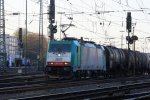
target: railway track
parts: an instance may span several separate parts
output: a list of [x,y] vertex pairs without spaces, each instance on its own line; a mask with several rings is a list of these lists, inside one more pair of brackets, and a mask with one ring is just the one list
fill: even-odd
[[[17,86],[34,84],[47,83],[52,83],[50,84],[55,83],[62,83],[73,82],[76,80],[60,80],[60,81],[55,79],[51,79],[47,81],[46,79],[45,81],[45,75],[43,74],[37,74],[33,75],[27,75],[23,76],[25,75],[16,76],[5,78],[0,79],[0,88],[4,87],[8,87]],[[92,83],[103,82],[103,81],[108,82],[110,81],[111,82],[110,79],[99,78],[100,79],[93,79],[95,80],[90,79],[86,79],[78,80],[80,84],[81,83],[85,80],[92,81]],[[140,77],[135,77],[133,78],[137,80],[143,78],[145,79],[150,77],[144,76]],[[131,81],[132,77],[128,77],[130,78],[125,78],[121,79],[123,78],[117,79],[120,80],[121,81],[122,79],[122,81],[130,79]],[[116,79],[111,79],[113,81],[117,80]]]
[[[31,92],[38,91],[40,92],[40,90],[51,90],[51,89],[58,89],[60,92],[62,88],[80,87],[80,86],[85,86],[85,85],[95,85],[98,88],[98,90],[100,90],[100,88],[102,88],[102,87],[107,87],[107,88],[105,88],[103,90],[105,90],[105,93],[107,91],[108,94],[111,94],[109,92],[113,92],[115,90],[115,91],[120,91],[121,92],[121,89],[123,88],[123,86],[119,87],[119,90],[115,90],[115,89],[118,89],[118,86],[109,88],[108,87],[110,87],[112,84],[130,84],[130,85],[134,83],[135,86],[135,83],[143,82],[144,81],[147,82],[147,86],[149,86],[150,83],[150,80],[148,76],[143,76],[143,77],[129,77],[129,78],[120,78],[120,79],[104,79],[104,80],[98,80],[96,79],[94,80],[94,79],[84,79],[84,80],[77,80],[77,81],[74,81],[74,80],[61,80],[61,81],[58,81],[58,80],[50,80],[50,81],[40,81],[36,83],[36,82],[31,84],[21,85],[22,86],[4,87],[4,88],[0,88],[0,95],[3,95],[3,94],[17,94],[18,93],[19,94],[20,93],[28,92],[31,91]],[[81,92],[81,91],[76,91],[76,94],[78,94],[80,98],[80,94],[82,94],[81,97],[83,97],[85,95],[83,91]],[[98,94],[96,92],[91,92],[91,90],[86,90],[86,93],[88,93],[88,91],[94,95]],[[48,97],[51,98],[51,95],[48,94],[47,95],[41,95],[41,96],[46,96],[47,99]],[[37,97],[37,96],[32,96],[33,98],[36,97],[35,99],[39,97],[40,98],[39,96]],[[55,94],[56,95],[56,97],[59,97],[59,94],[57,94],[57,93]],[[66,95],[61,93],[61,95],[64,95],[64,97],[66,97]],[[126,86],[124,85],[124,88],[127,88],[128,86]],[[97,91],[97,89],[94,89],[92,91],[95,91],[96,90]],[[74,95],[74,93],[70,94],[70,95]],[[88,94],[86,95],[87,98],[87,95],[91,95],[91,94]],[[41,97],[41,98],[45,98],[45,97]],[[110,89],[111,91],[108,91]],[[114,89],[114,90],[111,90],[111,89]],[[28,99],[25,99],[25,100],[28,100]],[[144,83],[145,85],[146,83]],[[106,84],[106,86],[104,84]],[[107,90],[107,88],[109,89]],[[101,90],[101,92],[103,91]],[[71,96],[73,98],[73,96]],[[76,97],[78,97],[77,95]],[[127,92],[127,89],[126,92]],[[71,92],[68,92],[71,93]],[[63,97],[63,96],[60,96]]]
[[[41,90],[48,88],[61,88],[77,86],[91,84],[107,83],[114,82],[118,82],[118,80],[121,82],[125,82],[125,80],[133,80],[134,78],[134,81],[139,80],[141,80],[141,78],[147,79],[150,78],[146,76],[138,77],[121,78],[115,79],[100,79],[102,80],[96,79],[91,79],[75,80],[58,80],[52,79],[48,81],[46,80],[44,80],[44,76],[43,75],[39,75],[37,76],[33,76],[29,77],[29,76],[24,79],[24,80],[22,79],[21,81],[17,82],[1,83],[0,84],[0,94],[9,93],[14,93],[29,91],[34,91],[39,89],[39,90],[43,89]],[[38,79],[40,78],[42,77],[42,79]],[[34,80],[31,79],[35,78],[34,79]]]
[[35,74],[21,75],[14,75],[10,76],[12,75],[4,76],[0,76],[1,78],[0,79],[0,83],[4,83],[13,82],[17,82],[18,81],[19,82],[27,80],[30,80],[44,78],[45,76],[46,75],[37,73]]
[[11,80],[11,82],[7,83],[9,82],[4,82],[0,83],[0,89],[6,88],[6,89],[11,87],[12,89],[13,87],[16,88],[22,86],[22,87],[26,86],[33,85],[34,88],[34,85],[40,84],[44,84],[45,86],[45,84],[53,87],[61,87],[59,88],[64,87],[69,85],[67,84],[72,84],[71,86],[91,84],[103,83],[116,82],[119,80],[121,82],[125,82],[125,80],[132,80],[136,81],[137,80],[141,80],[142,78],[146,79],[150,79],[149,78],[148,76],[136,77],[121,78],[115,79],[102,79],[104,78],[100,79],[90,79],[74,80],[57,80],[55,79],[45,80],[44,75],[33,75],[35,76],[31,75],[33,76],[28,76],[20,77],[18,78],[17,76],[17,80],[18,79],[20,80],[15,82],[14,80],[16,80],[16,78],[16,77],[12,79],[8,79],[6,79],[10,81]]
[[45,75],[41,73],[35,73],[33,74],[21,74],[17,75],[19,74],[5,75],[0,75],[0,83],[3,82],[7,82],[16,81],[20,81],[20,79],[27,79],[31,78],[29,79],[42,77]]
[[[142,98],[140,99],[150,98],[150,90],[149,92],[135,93],[130,93],[131,90],[139,89],[144,88],[146,88],[150,86],[150,82],[146,82],[141,83],[137,83],[124,85],[114,86],[107,87],[103,88],[99,88],[86,90],[75,91],[62,93],[54,94],[48,94],[35,96],[29,97],[20,98],[16,98],[16,100],[45,100],[49,99],[54,100],[52,99],[59,100],[78,100],[82,99],[83,100],[83,99],[90,100],[107,99],[109,100],[112,99],[118,100],[123,99],[138,99]],[[119,93],[121,94],[116,95],[114,94]]]

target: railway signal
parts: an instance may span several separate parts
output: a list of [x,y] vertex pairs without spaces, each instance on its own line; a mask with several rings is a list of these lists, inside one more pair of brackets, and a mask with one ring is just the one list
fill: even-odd
[[56,33],[57,31],[57,26],[56,25],[52,25],[52,31],[51,29],[52,33]]
[[19,34],[18,32],[19,41],[22,42],[22,28],[19,28]]
[[127,57],[128,61],[127,59],[128,65],[128,69],[129,67],[129,61],[130,57],[129,56],[130,48],[130,44],[134,43],[133,42],[130,37],[130,33],[132,28],[131,29],[132,25],[132,21],[131,12],[127,12],[126,24],[126,28],[128,31],[128,37],[127,35],[126,39],[128,42],[128,53]]
[[52,24],[56,23],[55,22],[55,0],[50,0],[50,4],[48,13],[49,15],[49,19],[48,17],[49,21],[50,25],[49,24],[50,34],[49,33],[50,40],[54,40],[54,33],[58,32],[57,31],[57,26]]
[[18,39],[18,46],[21,48],[23,48],[22,35],[22,28],[19,28]]
[[127,22],[126,27],[127,31],[128,29],[128,32],[131,32],[132,30],[132,21],[131,12],[128,12],[127,15],[126,24]]
[[133,44],[134,41],[138,40],[138,37],[134,35],[132,37],[128,36],[126,36],[126,40],[130,43],[128,44]]

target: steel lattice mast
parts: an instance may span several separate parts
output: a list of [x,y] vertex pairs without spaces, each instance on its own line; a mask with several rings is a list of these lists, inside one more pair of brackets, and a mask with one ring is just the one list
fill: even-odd
[[5,20],[4,7],[4,0],[0,0],[0,70],[4,70],[6,65],[6,51],[5,38]]
[[42,52],[42,47],[43,49],[42,45],[43,47],[43,0],[39,0],[40,4],[40,10],[39,23],[39,57],[41,52]]

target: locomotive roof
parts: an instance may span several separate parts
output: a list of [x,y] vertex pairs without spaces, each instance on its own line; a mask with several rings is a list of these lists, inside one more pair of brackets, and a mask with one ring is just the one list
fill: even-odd
[[96,44],[94,41],[83,41],[83,43],[85,43]]
[[81,44],[77,41],[75,40],[71,41],[51,41],[50,44],[72,44],[72,43],[78,46]]
[[77,40],[78,42],[78,39],[73,37],[66,37],[62,39],[62,40],[66,41],[70,41]]

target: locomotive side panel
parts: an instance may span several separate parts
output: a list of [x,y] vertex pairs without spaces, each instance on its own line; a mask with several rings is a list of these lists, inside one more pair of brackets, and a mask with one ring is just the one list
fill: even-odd
[[103,58],[104,60],[103,51],[100,49],[96,48],[92,48],[81,46],[81,65],[79,70],[106,70],[106,66],[104,61]]
[[78,41],[73,41],[71,47],[71,66],[73,70],[74,73],[76,70],[80,65],[80,45]]

